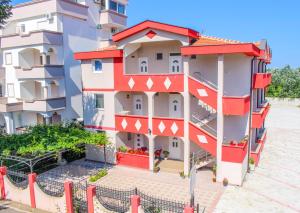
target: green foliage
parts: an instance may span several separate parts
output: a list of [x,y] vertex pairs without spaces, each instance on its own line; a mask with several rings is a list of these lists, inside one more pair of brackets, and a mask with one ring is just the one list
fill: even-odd
[[80,151],[79,145],[84,144],[106,145],[110,143],[106,135],[102,133],[96,133],[87,131],[81,126],[77,124],[71,123],[63,123],[65,124],[42,125],[38,125],[33,127],[29,127],[27,131],[23,134],[5,135],[0,135],[0,153],[6,155],[18,155],[24,157],[38,156],[50,151],[59,151],[69,149],[73,151]]
[[249,159],[249,163],[253,165],[255,164],[255,162],[253,158],[252,157]]
[[120,146],[118,149],[119,152],[126,153],[128,150],[126,146]]
[[11,1],[12,0],[1,0],[0,3],[0,28],[1,28],[6,24],[6,20],[13,14],[11,12],[12,6],[10,5]]
[[91,182],[96,182],[97,181],[108,174],[108,171],[106,169],[102,169],[95,175],[90,177],[89,180]]
[[272,73],[272,83],[269,87],[267,92],[267,96],[269,97],[284,98],[300,98],[300,69],[293,69],[289,66],[287,66],[281,69],[272,69],[268,71]]

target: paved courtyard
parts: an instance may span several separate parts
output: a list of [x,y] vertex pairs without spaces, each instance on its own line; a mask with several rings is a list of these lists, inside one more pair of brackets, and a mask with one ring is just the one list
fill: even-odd
[[214,212],[273,212],[300,212],[300,108],[294,105],[290,104],[283,105],[274,103],[268,116],[266,126],[268,129],[267,141],[262,155],[260,164],[253,174],[248,175],[243,187],[237,187],[231,186],[227,187]]

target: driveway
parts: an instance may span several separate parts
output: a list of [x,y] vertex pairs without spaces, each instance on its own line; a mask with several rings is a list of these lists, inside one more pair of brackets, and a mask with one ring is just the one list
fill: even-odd
[[273,212],[300,212],[300,125],[300,107],[290,104],[278,104],[273,103],[267,119],[266,126],[268,128],[267,141],[264,150],[262,154],[260,163],[254,172],[248,175],[242,187],[237,187],[231,186],[227,187],[214,212]]

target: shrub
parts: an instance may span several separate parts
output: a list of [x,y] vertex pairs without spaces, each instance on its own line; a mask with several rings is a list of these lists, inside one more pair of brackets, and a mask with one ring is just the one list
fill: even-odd
[[164,154],[165,158],[168,158],[169,154],[169,151],[165,151],[167,150],[163,151],[163,156]]
[[185,176],[183,171],[182,171],[179,173],[180,177],[185,178],[187,176]]
[[120,146],[118,149],[119,152],[126,153],[127,151],[127,147],[125,146]]
[[91,182],[96,182],[97,181],[108,174],[108,171],[106,169],[102,169],[95,175],[90,177],[89,180]]
[[253,158],[252,157],[249,159],[249,163],[253,165],[255,164],[255,162]]

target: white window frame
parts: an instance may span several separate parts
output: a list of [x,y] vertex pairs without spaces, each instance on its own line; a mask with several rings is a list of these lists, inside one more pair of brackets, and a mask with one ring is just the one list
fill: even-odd
[[8,65],[12,65],[13,60],[12,59],[12,53],[10,52],[6,53],[5,54],[5,64]]
[[[94,101],[95,99],[94,104],[95,109],[102,110],[104,110],[105,104],[105,99],[104,101],[105,97],[103,93],[97,93],[95,94],[94,95]],[[103,108],[98,108],[97,105],[97,95],[102,95],[103,99]]]
[[[148,73],[149,73],[149,68],[148,57],[141,57],[140,59],[139,57],[139,62],[138,67],[139,65],[138,69],[141,74]],[[147,61],[146,62],[147,71],[144,70],[144,72],[141,71],[142,65],[142,63],[143,61]]]
[[[96,60],[92,60],[93,73],[100,74],[98,73],[103,73],[103,61],[99,59],[94,59]],[[101,70],[97,71],[96,70],[96,65],[95,65],[97,60],[98,61],[101,63]]]
[[7,91],[8,97],[15,97],[15,91],[14,84],[12,83],[7,83]]

